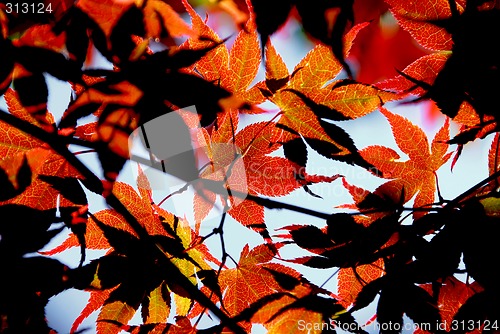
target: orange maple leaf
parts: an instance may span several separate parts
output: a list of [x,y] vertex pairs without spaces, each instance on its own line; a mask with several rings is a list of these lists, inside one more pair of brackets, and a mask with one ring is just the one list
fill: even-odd
[[[61,156],[52,150],[47,144],[20,130],[4,122],[0,122],[0,154],[2,157],[0,164],[6,170],[9,175],[16,175],[22,161],[25,155],[31,169],[32,175],[31,183],[23,193],[3,203],[4,204],[9,203],[25,205],[42,210],[54,208],[57,206],[59,192],[51,187],[49,183],[45,182],[38,178],[39,175],[65,177],[82,178],[81,174],[73,167]],[[9,111],[12,115],[39,127],[44,128],[44,124],[51,124],[55,122],[53,116],[48,110],[44,117],[46,121],[43,125],[27,110],[22,105],[16,92],[9,88],[4,95]],[[59,204],[62,207],[75,205],[71,201],[61,196]]]
[[[291,295],[285,295],[262,306],[252,317],[250,323],[244,323],[245,328],[250,330],[251,323],[261,323],[272,333],[279,333],[285,329],[289,332],[296,327],[298,319],[307,319],[321,321],[321,314],[299,307],[286,310],[282,309],[303,297],[310,296],[321,290],[305,280],[300,273],[293,269],[279,264],[270,262],[276,254],[265,244],[259,245],[252,249],[246,244],[242,251],[237,267],[223,270],[220,275],[219,282],[223,295],[223,304],[226,311],[233,316],[238,314],[262,298],[280,292],[287,292]],[[295,282],[290,286],[283,286],[276,280],[279,275],[287,276],[287,280]],[[282,314],[277,315],[281,310]]]
[[[265,270],[266,263],[272,260],[275,254],[265,245],[260,245],[250,250],[247,243],[240,254],[240,259],[236,268],[230,268],[222,271],[219,277],[219,283],[224,296],[223,300],[225,309],[231,314],[235,315],[242,311],[252,303],[261,297],[272,293],[280,289],[279,286],[273,278],[269,271]],[[282,267],[280,264],[276,266]]]
[[64,46],[66,38],[65,33],[57,35],[52,31],[52,27],[48,24],[41,25],[36,25],[28,28],[22,35],[19,39],[13,41],[13,44],[17,46],[30,46],[46,48],[56,52],[60,52],[64,50]]
[[[405,68],[400,75],[376,84],[378,88],[395,91],[404,95],[410,93],[417,96],[424,96],[432,85],[453,54],[453,42],[451,33],[444,27],[434,23],[452,18],[452,14],[449,1],[443,0],[437,0],[413,3],[395,0],[387,0],[387,4],[391,5],[390,10],[393,14],[402,28],[409,32],[420,45],[429,50],[435,52],[419,58]],[[487,114],[480,118],[469,101],[464,100],[458,108],[456,116],[454,112],[453,120],[464,126],[460,133],[454,138],[458,138],[460,134],[473,138],[483,138],[488,134],[494,131],[497,125],[492,116]],[[466,0],[458,0],[455,4],[459,15],[463,15],[466,5]]]
[[[253,323],[258,323],[263,324],[266,329],[268,334],[293,333],[299,333],[304,332],[299,325],[299,320],[309,324],[320,324],[324,322],[321,313],[308,310],[304,308],[291,308],[283,312],[282,309],[294,303],[299,298],[305,297],[312,292],[309,286],[299,285],[293,291],[292,295],[286,295],[277,300],[271,302],[261,308],[251,319]],[[315,328],[308,331],[308,333],[314,334],[318,334],[323,331],[320,329]],[[280,311],[280,315],[274,318],[272,317]]]
[[[324,118],[335,121],[362,117],[374,111],[385,102],[395,99],[397,95],[366,84],[338,80],[334,81],[342,70],[342,66],[326,46],[320,44],[315,46],[294,68],[291,76],[283,61],[269,41],[266,46],[266,80],[259,85],[269,101],[279,107],[280,111],[278,123],[280,127],[288,130],[285,134],[278,134],[284,142],[297,138],[299,133],[310,143],[328,146],[328,153],[312,144],[311,147],[327,157],[350,162],[355,161],[362,164],[357,158],[353,142],[341,129],[332,124],[333,130],[325,130]],[[344,39],[345,55],[347,56],[357,33],[367,24],[361,24],[354,27],[346,34]]]
[[384,272],[383,265],[383,259],[381,258],[370,264],[360,265],[355,268],[340,268],[338,276],[338,295],[340,299],[339,302],[347,309],[354,301],[358,294],[366,284],[382,276]]
[[[445,326],[445,331],[450,331],[452,326],[454,317],[462,305],[466,303],[467,299],[477,293],[483,290],[477,282],[471,283],[465,283],[452,276],[445,278],[439,292],[437,304],[439,308],[442,322]],[[433,291],[431,284],[426,284],[421,286],[432,295]],[[422,334],[426,332],[420,329],[414,333]],[[475,334],[480,333],[479,329],[469,332]]]
[[[221,44],[209,52],[192,66],[188,71],[196,73],[208,81],[218,83],[222,87],[233,93],[237,97],[251,104],[258,104],[266,100],[256,85],[250,87],[258,72],[261,61],[261,50],[254,20],[252,14],[246,23],[245,28],[239,31],[234,41],[230,50],[216,32],[204,21],[187,1],[183,0],[184,5],[191,18],[192,22],[193,30],[197,33],[198,37],[189,39],[179,48],[185,48],[194,50],[205,48],[215,42]],[[263,112],[259,109],[251,109],[250,112]],[[248,113],[248,110],[241,110]]]
[[94,312],[101,308],[111,293],[116,287],[104,290],[92,290],[86,305],[82,311],[72,324],[70,331],[71,334],[75,333],[78,329],[82,322]]
[[[452,46],[452,40],[451,35],[442,27],[431,23],[432,20],[446,19],[451,17],[451,13],[449,1],[445,0],[437,0],[417,2],[408,2],[397,0],[387,0],[386,2],[391,6],[390,10],[398,22],[400,26],[407,30],[418,43],[424,47],[433,51],[444,50],[450,50]],[[466,1],[458,0],[457,5],[459,12],[463,11]]]
[[[369,146],[359,152],[365,160],[372,164],[382,173],[381,177],[391,180],[378,187],[374,193],[384,198],[389,198],[395,203],[399,203],[403,197],[405,203],[416,195],[413,207],[418,208],[434,203],[436,188],[436,172],[450,157],[452,153],[447,153],[449,136],[449,123],[448,119],[435,136],[430,147],[426,134],[418,127],[403,117],[392,113],[384,108],[379,109],[389,121],[397,144],[403,153],[408,154],[409,160],[401,161],[398,153],[390,148],[382,146]],[[423,216],[423,212],[414,212],[414,217]]]

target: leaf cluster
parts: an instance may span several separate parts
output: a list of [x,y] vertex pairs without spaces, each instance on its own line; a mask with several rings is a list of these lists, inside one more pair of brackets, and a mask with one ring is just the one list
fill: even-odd
[[[324,0],[312,3],[301,0],[212,1],[211,7],[194,6],[186,0],[175,6],[169,1],[53,0],[54,13],[22,16],[0,3],[0,93],[8,108],[0,111],[0,261],[5,278],[0,290],[0,333],[54,333],[45,316],[46,303],[61,292],[73,289],[89,292],[89,301],[71,327],[74,334],[91,314],[97,311],[96,333],[247,333],[258,323],[270,333],[296,332],[300,322],[323,325],[310,330],[315,333],[334,333],[341,322],[353,333],[366,333],[370,324],[359,321],[359,312],[376,303],[376,318],[381,333],[400,333],[407,315],[424,333],[498,331],[500,291],[494,269],[500,264],[495,242],[500,233],[499,166],[500,143],[495,95],[500,87],[498,51],[492,38],[499,32],[500,4],[492,0],[422,0],[417,3],[393,0],[371,2]],[[180,122],[160,146],[146,144],[152,166],[183,181],[185,186],[159,201],[149,174],[139,164],[135,183],[121,180],[124,167],[134,163],[129,138],[168,114]],[[380,39],[382,26],[372,27],[390,16],[406,38],[426,50],[403,67],[384,73],[385,79],[369,82],[359,79],[380,76],[363,65],[384,53],[370,50],[365,31]],[[442,198],[438,174],[453,156],[451,169],[459,162],[463,150],[488,137],[494,137],[487,159],[488,177],[453,198]],[[376,143],[361,149],[343,125],[371,115],[378,112],[389,123],[396,146],[390,148]],[[314,47],[291,69],[273,45],[274,35],[295,18]],[[335,206],[324,204],[324,213],[277,200],[296,191],[317,200],[328,201],[314,191],[316,185],[337,182],[353,197],[353,203]],[[395,104],[416,104],[424,101],[435,105],[443,122],[433,139],[421,128],[390,108]],[[377,177],[382,183],[371,191],[339,174],[323,175],[310,173],[312,152],[333,163]],[[71,86],[70,102],[59,117],[48,110],[49,95],[56,94],[47,83],[50,76]],[[242,244],[239,258],[227,251],[226,244],[241,239],[226,233],[230,218],[259,237],[260,245]],[[190,187],[194,190],[192,205],[194,221],[166,209],[164,203]],[[220,36],[208,19],[222,11],[234,20],[235,36]],[[269,210],[291,211],[321,223],[277,221],[265,218]],[[339,281],[336,292],[300,271],[328,270]],[[80,248],[80,259],[73,267],[53,257],[74,247]],[[174,160],[163,156],[162,148],[177,143],[192,147]],[[202,233],[211,212],[222,205],[219,223],[207,234]],[[95,210],[92,196],[102,197],[107,207]],[[98,173],[81,156],[90,154],[98,163]],[[95,54],[101,56],[109,66],[94,67]],[[400,40],[379,42],[378,49],[390,48]],[[65,231],[68,236],[57,246],[50,244]],[[288,259],[284,254],[291,248],[301,255]],[[219,250],[209,247],[208,239],[218,239]],[[102,256],[88,257],[88,250],[102,250]],[[138,311],[141,323],[129,324]],[[451,137],[451,125],[458,125],[459,132]],[[199,13],[203,7],[209,11],[205,19]],[[201,169],[196,164],[201,158],[207,162]],[[371,52],[359,53],[364,44]],[[258,121],[243,125],[254,116]]]

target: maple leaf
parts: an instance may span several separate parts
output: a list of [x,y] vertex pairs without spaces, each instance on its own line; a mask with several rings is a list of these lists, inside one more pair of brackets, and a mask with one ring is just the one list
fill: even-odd
[[[79,2],[75,5],[78,10],[80,17],[74,14],[75,21],[80,27],[70,26],[68,33],[73,36],[78,35],[82,36],[84,31],[90,28],[99,38],[93,38],[95,45],[103,55],[111,61],[120,62],[127,59],[135,45],[132,41],[131,35],[144,35],[144,27],[142,23],[142,13],[133,1],[122,1],[118,2],[110,0],[102,1],[86,0]],[[83,54],[86,54],[86,49],[89,43],[84,43],[85,49]],[[126,26],[124,21],[128,21]]]
[[[144,270],[151,274],[148,278],[141,278],[143,271],[135,269],[137,259],[134,253],[140,250],[140,242],[136,233],[118,212],[112,209],[105,209],[91,215],[88,219],[84,245],[89,249],[109,250],[106,255],[81,269],[82,278],[76,286],[81,289],[90,289],[91,296],[87,305],[73,325],[75,330],[84,319],[101,307],[98,319],[103,320],[98,329],[99,333],[118,333],[121,327],[116,324],[127,324],[141,304],[144,323],[151,324],[165,321],[170,311],[171,295],[178,315],[186,315],[191,307],[192,299],[174,282],[165,281],[155,273],[154,265],[146,258],[142,258],[141,266],[153,266]],[[162,209],[153,202],[151,187],[145,174],[139,169],[137,181],[137,192],[130,184],[115,182],[112,190],[115,195],[154,239],[158,245],[186,277],[188,277],[196,284],[195,274],[200,268],[204,270],[211,269],[206,261],[218,262],[209,252],[204,244],[195,244],[196,235],[185,221]],[[59,245],[50,250],[41,253],[45,255],[53,255],[79,245],[79,238],[72,232],[68,238]],[[111,272],[130,271],[128,279],[122,281]],[[114,293],[114,287],[121,282]],[[135,284],[133,288],[129,284]],[[96,293],[93,289],[99,289]]]
[[[272,260],[275,254],[265,245],[261,245],[251,250],[247,244],[242,250],[238,264],[236,268],[227,269],[222,271],[219,277],[219,283],[224,297],[223,299],[224,305],[228,312],[235,315],[242,311],[253,302],[265,295],[270,294],[279,289],[278,283],[272,278],[272,274],[266,270],[266,263]],[[283,270],[293,272],[291,269],[286,269],[280,265],[270,265],[270,267]]]
[[[403,69],[403,73],[423,83],[432,84],[438,74],[444,66],[450,55],[449,52],[437,52],[419,58]],[[410,92],[416,95],[421,95],[425,93],[425,89],[415,85],[415,83],[409,80],[402,75],[398,75],[393,78],[387,79],[376,84],[376,86],[382,89],[391,90],[401,93]]]
[[[183,3],[192,20],[193,29],[197,32],[198,36],[187,40],[180,48],[185,48],[195,50],[205,47],[214,42],[221,44],[209,52],[194,64],[189,71],[196,73],[209,82],[215,82],[235,95],[235,98],[239,98],[251,104],[258,104],[264,101],[264,97],[256,85],[250,87],[258,72],[261,61],[261,51],[254,21],[253,16],[247,21],[244,28],[239,31],[230,50],[219,36],[199,15],[187,1],[183,0]],[[241,110],[244,112],[256,113],[261,112],[259,109]]]
[[[24,192],[15,197],[10,199],[4,203],[20,204],[40,209],[49,209],[57,207],[59,192],[41,179],[39,175],[75,178],[83,178],[79,172],[73,167],[61,156],[48,147],[45,143],[35,138],[31,135],[7,124],[8,123],[0,122],[0,152],[3,157],[0,164],[6,171],[8,175],[16,175],[22,165],[22,161],[26,160],[31,170],[30,184],[24,190]],[[28,122],[39,127],[45,128],[20,102],[16,91],[8,89],[4,95],[6,100],[9,112],[20,119]],[[60,199],[59,206],[64,207],[74,206],[75,204],[63,195]],[[55,122],[52,115],[49,111],[45,116],[46,122],[51,123]]]
[[355,268],[340,268],[338,276],[338,293],[339,301],[346,309],[352,304],[364,285],[382,276],[384,272],[383,267],[383,259],[379,259],[371,264],[360,265]]
[[[110,209],[106,209],[96,213],[89,217],[86,225],[85,244],[87,249],[96,250],[106,250],[112,248],[107,239],[103,236],[102,232],[97,225],[95,218],[108,225],[116,227],[128,232],[133,235],[135,234],[117,213]],[[47,255],[54,255],[71,248],[80,246],[80,242],[75,234],[70,234],[61,244],[49,250],[43,251],[40,254]]]
[[[358,154],[354,143],[344,130],[327,120],[336,121],[361,117],[373,111],[386,101],[396,98],[395,94],[388,92],[384,92],[372,86],[348,81],[333,81],[340,72],[342,67],[339,63],[328,51],[326,46],[316,45],[294,68],[290,76],[285,64],[270,42],[266,45],[266,80],[261,85],[261,89],[269,100],[280,108],[277,135],[281,136],[280,141],[285,142],[298,138],[299,133],[313,149],[325,157],[342,161],[358,164],[367,168],[371,167]],[[366,24],[354,26],[345,36],[345,48],[344,53],[348,55],[349,50],[356,35]],[[282,134],[282,129],[286,130],[286,135]]]
[[[326,182],[333,182],[340,175],[326,176],[310,175],[299,165],[286,158],[270,155],[281,146],[274,133],[274,123],[264,122],[256,122],[234,133],[238,125],[238,113],[234,111],[221,115],[217,130],[213,131],[209,141],[211,146],[209,156],[212,161],[212,165],[216,170],[222,167],[226,170],[223,175],[219,176],[218,180],[227,182],[234,193],[242,193],[230,197],[231,206],[227,213],[245,226],[250,227],[262,234],[264,238],[269,239],[269,235],[264,222],[264,208],[250,200],[241,197],[246,194],[275,197],[287,195],[295,190],[313,183]],[[203,196],[195,194],[195,214],[198,226],[206,216],[215,203],[216,197],[208,192]],[[218,146],[222,144],[228,144],[233,143],[238,149],[241,156],[240,161],[236,160],[230,165],[234,158],[234,147],[227,153],[227,146]],[[240,176],[239,173],[246,173]]]
[[[335,299],[329,299],[316,295],[320,293],[332,294],[325,290],[317,287],[306,280],[300,273],[289,267],[270,262],[276,254],[265,244],[259,245],[252,249],[246,244],[242,251],[237,267],[225,269],[220,273],[219,282],[223,296],[223,305],[229,314],[241,316],[247,321],[251,319],[251,323],[244,322],[244,327],[250,330],[252,323],[262,323],[270,333],[278,333],[285,329],[289,330],[297,327],[297,319],[307,319],[319,321],[338,317],[346,312],[343,307],[337,304]],[[313,303],[321,303],[322,307],[315,307]],[[286,294],[280,294],[280,292],[289,292]]]
[[[450,50],[452,46],[452,37],[447,31],[438,25],[434,24],[437,20],[444,19],[451,17],[452,13],[449,5],[449,1],[443,0],[439,0],[426,2],[412,3],[408,3],[396,0],[389,0],[385,2],[390,5],[390,10],[402,28],[410,32],[410,33],[419,44],[431,50]],[[463,6],[466,1],[458,1],[460,4],[459,11],[463,11]]]
[[[438,291],[438,300],[437,304],[439,308],[441,319],[446,331],[450,331],[455,316],[462,305],[464,305],[469,298],[482,290],[480,286],[476,282],[472,283],[465,283],[452,276],[450,276],[444,280]],[[431,294],[433,293],[430,283],[422,286],[426,290]],[[423,329],[415,333],[424,333]],[[479,333],[479,330],[476,330],[471,333]]]
[[[450,56],[450,52],[445,51],[423,56],[418,59],[404,69],[401,74],[378,83],[375,86],[381,89],[393,91],[401,95],[401,99],[409,95],[424,96],[427,90],[435,81],[437,76],[443,69]],[[477,138],[483,138],[494,130],[497,125],[493,117],[489,115],[485,115],[481,118],[470,103],[465,100],[461,104],[456,115],[452,117],[453,121],[462,125],[460,132],[448,142],[450,143],[462,145]],[[441,112],[434,102],[431,104]],[[459,153],[455,159],[458,159]]]
[[[490,49],[484,32],[497,29],[499,10],[495,7],[469,1],[436,1],[431,3],[433,9],[431,12],[424,3],[413,5],[406,5],[402,2],[390,1],[394,14],[400,21],[401,26],[412,33],[419,43],[433,50],[440,51],[448,51],[449,56],[443,67],[435,77],[431,85],[404,74],[406,80],[412,81],[417,87],[423,87],[425,91],[415,102],[425,99],[432,99],[444,114],[454,119],[466,105],[472,106],[476,113],[482,117],[492,116],[496,119],[494,104],[491,97],[493,93],[492,87],[498,87],[499,83],[497,70],[498,64],[497,50]],[[481,122],[477,124],[481,128],[487,125]]]
[[[423,131],[403,117],[392,113],[384,108],[379,109],[389,121],[398,147],[410,158],[406,161],[399,161],[400,155],[393,149],[381,146],[370,146],[360,151],[361,156],[382,172],[382,177],[391,180],[378,187],[374,193],[384,198],[390,198],[394,203],[398,203],[403,197],[405,203],[416,195],[414,204],[415,208],[434,203],[436,188],[436,177],[435,172],[450,158],[451,154],[446,152],[448,147],[446,142],[449,138],[448,119],[434,138],[430,148],[427,137]],[[419,217],[424,214],[420,212],[414,212],[414,217]]]
[[354,13],[355,23],[366,22],[371,22],[368,26],[359,33],[353,46],[348,59],[357,64],[357,70],[355,76],[356,80],[365,83],[374,83],[396,75],[395,69],[403,68],[416,59],[427,53],[416,43],[408,32],[398,26],[397,22],[393,19],[392,15],[388,10],[388,6],[386,2],[382,0],[361,0],[354,2]]

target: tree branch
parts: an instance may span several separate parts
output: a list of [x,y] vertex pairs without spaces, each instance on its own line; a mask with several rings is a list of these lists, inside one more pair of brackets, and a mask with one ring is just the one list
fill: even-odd
[[[179,283],[192,297],[210,310],[224,324],[236,333],[244,334],[245,332],[236,322],[221,310],[206,296],[186,277],[182,273],[177,266],[170,261],[156,244],[151,239],[147,231],[127,209],[116,196],[111,193],[106,197],[107,204],[121,214],[139,237],[147,242],[145,243],[157,257],[166,273],[172,279]],[[0,120],[48,144],[52,149],[63,157],[86,178],[85,184],[90,191],[102,194],[102,181],[69,150],[56,132],[50,133],[28,122],[18,118],[0,109]]]

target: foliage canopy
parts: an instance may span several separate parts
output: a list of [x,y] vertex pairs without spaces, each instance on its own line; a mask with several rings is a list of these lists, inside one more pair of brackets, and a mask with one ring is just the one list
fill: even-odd
[[[78,332],[83,321],[97,310],[96,333],[245,333],[258,323],[270,333],[335,332],[336,326],[354,333],[367,333],[367,324],[358,322],[357,313],[375,303],[374,317],[381,333],[400,333],[405,316],[421,327],[418,332],[498,332],[500,290],[495,270],[500,263],[496,244],[500,231],[498,107],[496,97],[500,88],[500,53],[495,40],[500,29],[500,4],[495,0],[376,0],[324,0],[315,2],[300,0],[221,0],[205,2],[146,0],[54,0],[0,3],[0,92],[8,108],[0,111],[0,256],[4,281],[0,288],[0,333],[54,333],[45,319],[45,307],[51,298],[72,288],[89,292],[89,301],[73,324],[72,333]],[[194,222],[164,208],[147,173],[136,163],[137,179],[129,184],[119,179],[125,165],[131,163],[129,137],[145,124],[170,113],[178,113],[202,149],[208,163],[202,171],[192,167],[176,175],[195,189],[192,207]],[[493,139],[487,161],[477,161],[488,168],[489,176],[454,198],[442,198],[437,171],[450,162],[452,170],[471,142]],[[374,144],[360,149],[341,124],[367,117],[378,112],[389,122],[397,148]],[[273,44],[273,37],[291,20],[296,20],[314,47],[290,70]],[[333,208],[328,202],[321,212],[285,203],[276,198],[298,191],[319,199],[313,188],[318,184],[341,185],[354,201]],[[384,181],[371,191],[339,174],[321,175],[308,172],[311,153],[369,173]],[[443,121],[434,137],[391,109],[391,105],[428,103]],[[225,221],[230,217],[260,238],[262,243],[252,248],[242,240],[240,259],[226,251]],[[47,109],[50,76],[71,86],[70,103],[59,118]],[[338,280],[337,292],[314,283],[300,268],[328,271]],[[209,18],[220,13],[231,19],[234,36],[219,36]],[[302,221],[295,223],[265,219],[269,209],[301,213]],[[81,262],[73,268],[53,256],[74,247],[80,247]],[[218,204],[224,208],[217,225],[208,233],[201,227]],[[102,173],[95,173],[81,156],[95,155]],[[65,230],[71,231],[62,243],[48,250],[48,243]],[[107,208],[95,211],[89,194],[104,198]],[[94,54],[102,56],[111,67],[92,67]],[[102,256],[88,259],[87,250],[102,250]],[[300,255],[292,258],[281,255],[291,247]],[[207,240],[219,239],[219,250],[207,246]],[[194,162],[199,152],[192,150],[186,156]],[[232,167],[236,157],[244,166],[243,170]],[[139,311],[141,324],[129,323]],[[451,134],[451,125],[459,127],[457,134]],[[247,126],[241,120],[258,119]],[[313,216],[321,225],[308,223]],[[196,105],[196,114],[185,109]]]

